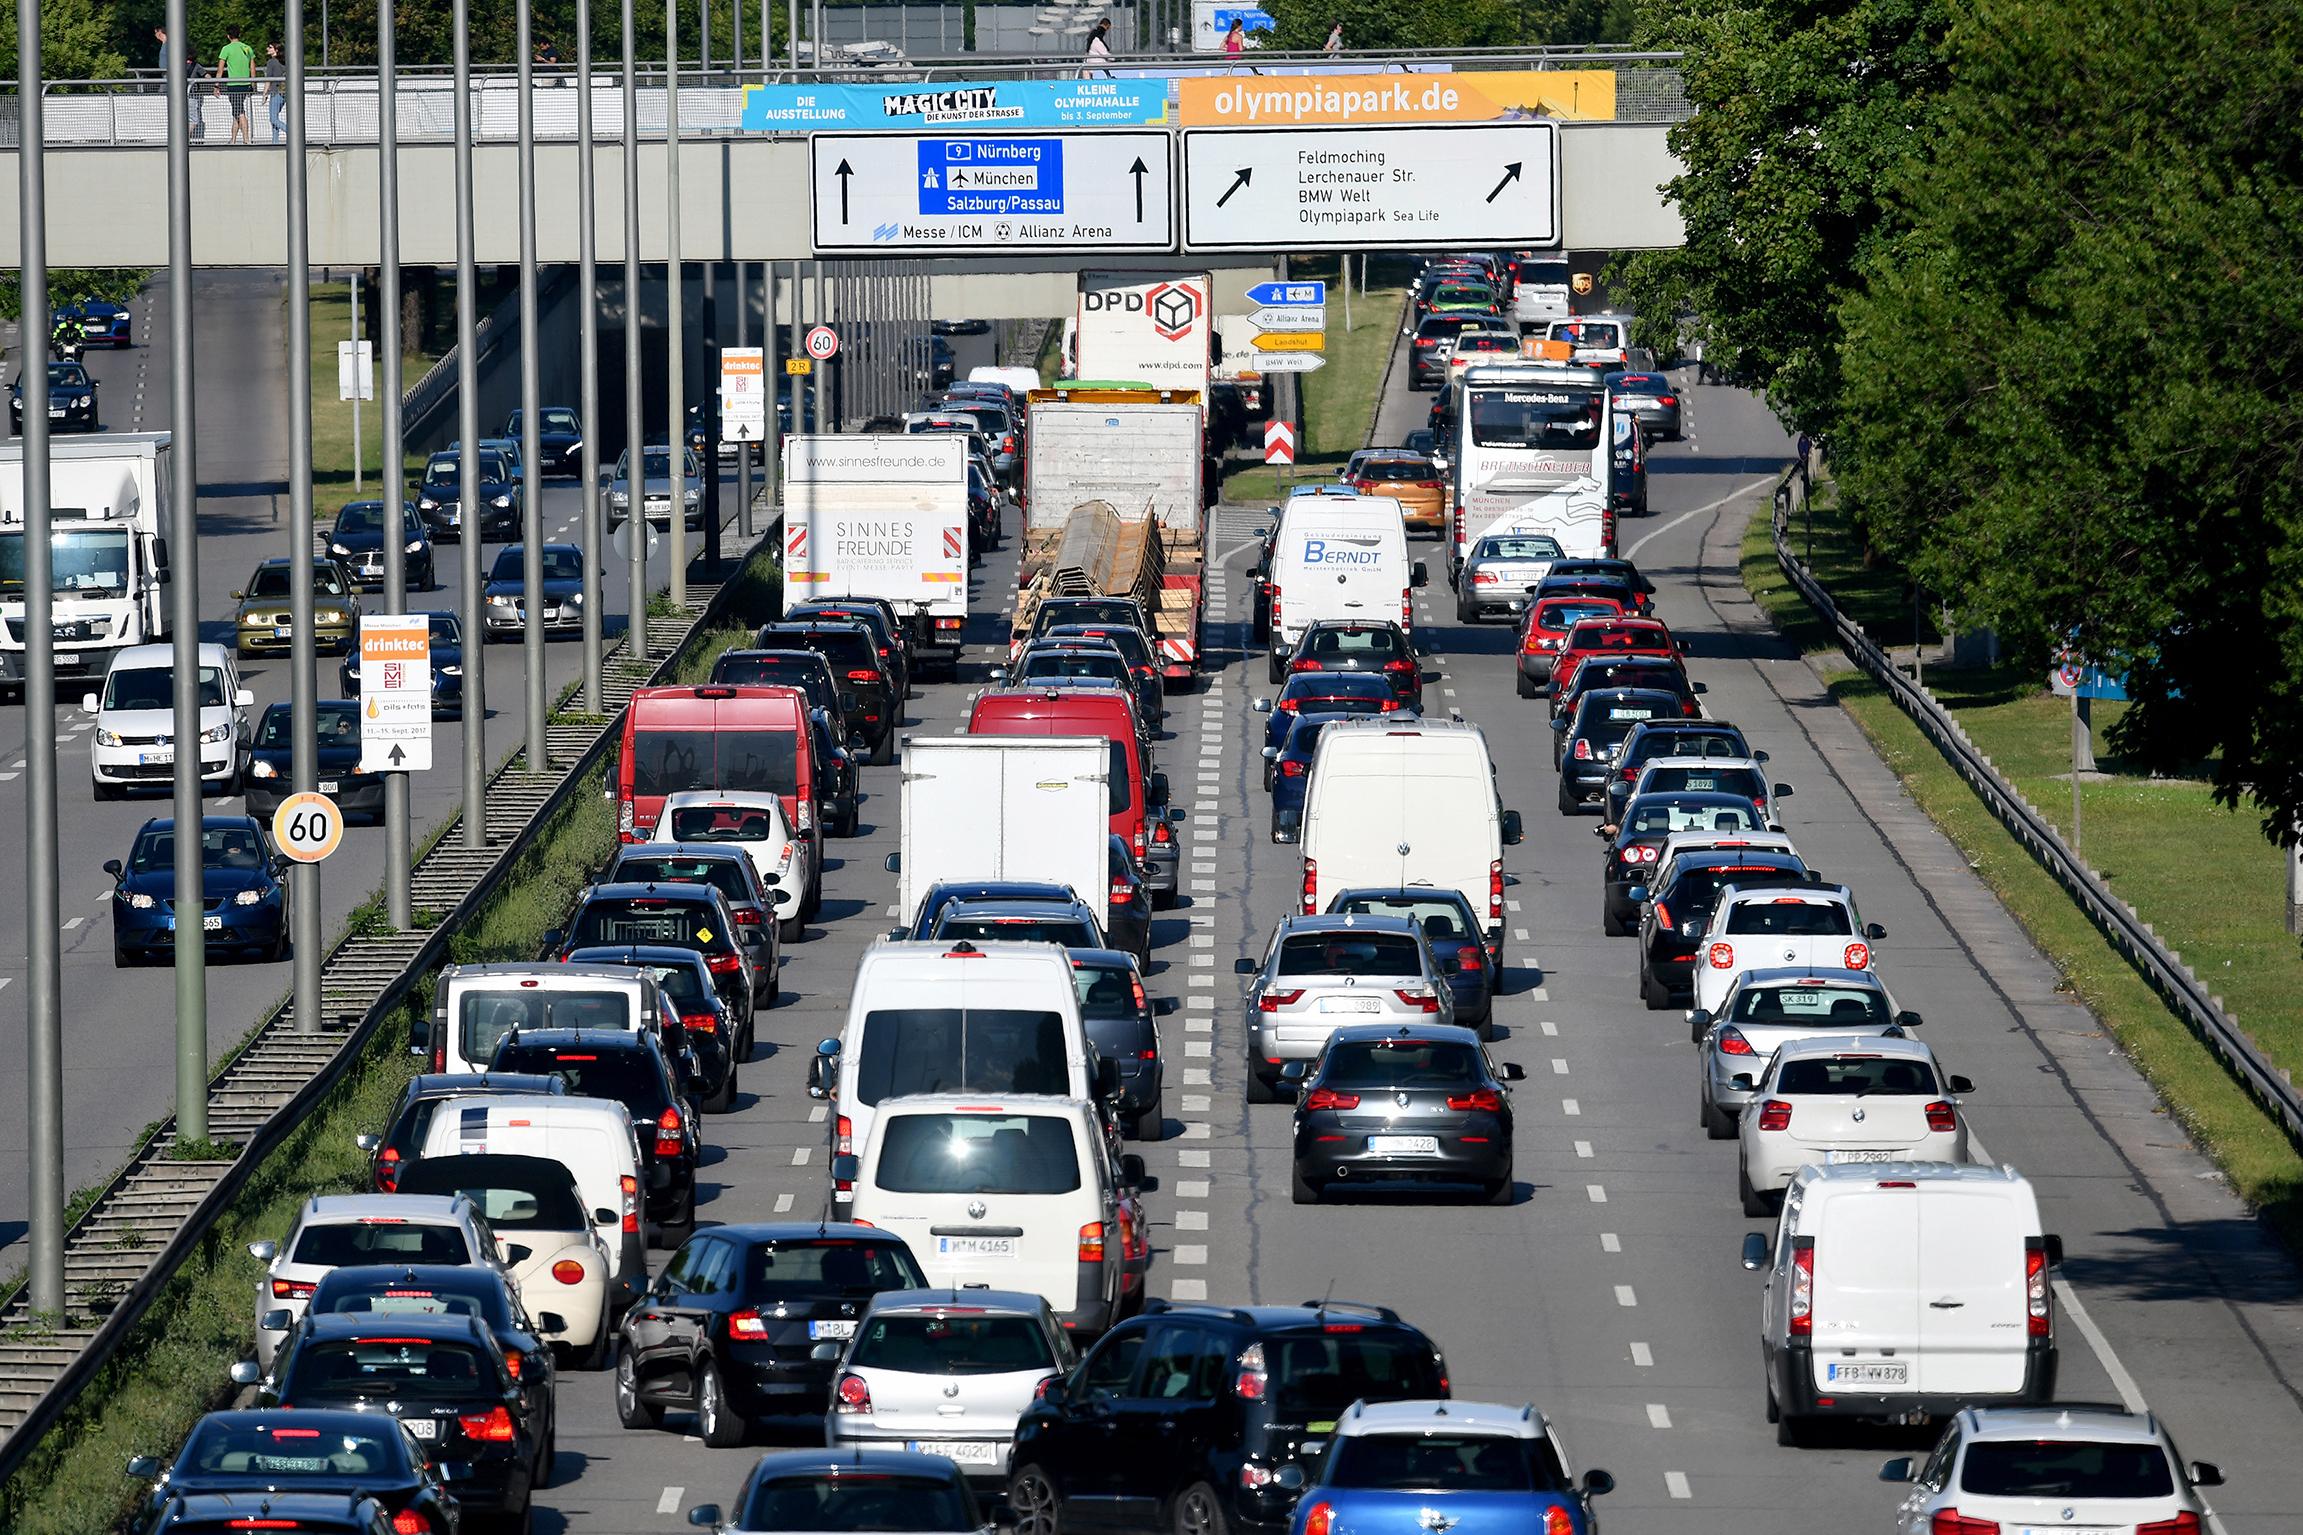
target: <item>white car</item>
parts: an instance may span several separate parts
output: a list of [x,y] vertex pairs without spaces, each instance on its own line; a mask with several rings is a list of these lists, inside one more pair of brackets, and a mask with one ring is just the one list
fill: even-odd
[[[80,708],[95,719],[91,753],[92,790],[97,800],[116,798],[132,787],[164,787],[173,781],[175,755],[173,701],[173,647],[165,643],[127,647],[114,655],[101,691],[84,694]],[[203,785],[229,795],[238,794],[249,751],[253,693],[243,687],[231,650],[215,643],[198,646],[201,718],[200,771]]]
[[1899,1010],[1884,984],[1870,971],[1770,967],[1739,972],[1716,1011],[1697,1009],[1689,1014],[1691,1033],[1701,1048],[1701,1122],[1712,1140],[1727,1140],[1735,1135],[1735,1120],[1751,1093],[1732,1085],[1737,1077],[1759,1078],[1785,1041],[1822,1035],[1876,1035],[1908,1031],[1922,1025],[1919,1013]]
[[1656,793],[1733,793],[1751,802],[1761,821],[1773,832],[1781,832],[1780,818],[1773,802],[1791,795],[1790,785],[1771,783],[1760,758],[1670,756],[1649,759],[1642,767],[1630,791],[1631,797]]
[[1878,941],[1886,937],[1884,926],[1863,923],[1847,887],[1817,884],[1806,886],[1771,886],[1740,890],[1731,884],[1721,890],[1697,947],[1693,1007],[1715,1011],[1738,972],[1761,967],[1800,966],[1863,970],[1872,969]]
[[668,795],[649,840],[664,842],[742,844],[774,901],[781,940],[796,941],[803,935],[806,898],[816,881],[814,846],[807,839],[792,836],[778,796],[771,792],[689,790]]
[[1973,1090],[1967,1078],[1943,1075],[1928,1045],[1911,1038],[1861,1035],[1827,1035],[1783,1043],[1762,1076],[1736,1079],[1753,1088],[1739,1125],[1738,1192],[1746,1216],[1771,1215],[1800,1166],[1928,1162],[1965,1163],[1968,1159],[1968,1136],[1960,1110],[1961,1096]]
[[1016,1423],[1046,1380],[1067,1373],[1076,1361],[1069,1338],[1043,1297],[1015,1290],[887,1291],[872,1298],[834,1373],[830,1407],[825,1420],[826,1445],[834,1450],[909,1449],[945,1456],[971,1477],[1005,1479]]
[[271,1373],[275,1354],[302,1315],[318,1280],[333,1269],[351,1266],[485,1263],[508,1273],[496,1240],[470,1199],[461,1196],[361,1194],[309,1198],[285,1240],[251,1242],[247,1251],[267,1267],[256,1288],[257,1358],[266,1375]]
[[2036,1408],[1995,1407],[1963,1410],[1950,1418],[1933,1452],[1922,1461],[1900,1456],[1882,1466],[1881,1481],[1915,1484],[1895,1513],[1896,1535],[1994,1530],[2007,1532],[2101,1530],[2118,1535],[2198,1535],[2213,1516],[2197,1489],[2223,1485],[2223,1472],[2214,1462],[2184,1462],[2156,1415],[2093,1404]]

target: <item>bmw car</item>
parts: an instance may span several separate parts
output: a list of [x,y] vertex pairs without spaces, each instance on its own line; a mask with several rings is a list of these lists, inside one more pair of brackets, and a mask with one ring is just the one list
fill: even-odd
[[[386,503],[377,499],[345,503],[330,534],[328,552],[363,590],[380,590],[385,584]],[[428,523],[413,502],[403,502],[402,532],[405,576],[408,590],[431,590],[437,588],[436,555]]]
[[[539,550],[542,568],[542,621],[546,634],[580,632],[583,612],[583,553],[576,545],[547,543]],[[513,543],[498,553],[483,592],[485,634],[491,638],[524,632],[528,616],[525,609],[524,545]]]
[[[582,425],[575,411],[565,406],[546,406],[539,409],[539,448],[537,464],[540,473],[548,476],[577,477],[581,474],[583,437]],[[507,419],[501,436],[515,443],[523,442],[523,413],[515,408]]]
[[[479,534],[484,540],[516,536],[520,524],[522,492],[516,472],[504,455],[483,449],[478,451],[480,527]],[[462,462],[460,452],[445,451],[431,455],[418,489],[417,506],[431,524],[435,539],[461,541],[464,535],[461,490]]]

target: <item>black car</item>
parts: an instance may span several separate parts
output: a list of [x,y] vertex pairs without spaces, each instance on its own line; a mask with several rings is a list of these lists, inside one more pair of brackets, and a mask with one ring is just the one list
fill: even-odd
[[895,735],[902,718],[901,700],[895,689],[893,675],[883,663],[872,631],[853,621],[825,622],[794,621],[764,624],[754,636],[753,649],[808,649],[824,656],[832,667],[842,689],[845,733],[866,743],[874,763],[892,762]]
[[837,684],[826,657],[812,650],[743,650],[724,651],[716,660],[708,680],[711,684],[795,686],[808,695],[819,773],[818,819],[828,836],[856,836],[861,799],[857,759],[865,748],[863,740],[848,733],[845,714],[851,697]]
[[1136,957],[1118,949],[1079,948],[1070,951],[1079,1006],[1088,1037],[1103,1059],[1113,1064],[1119,1087],[1110,1107],[1122,1118],[1131,1139],[1160,1140],[1164,1133],[1164,1074],[1153,1004],[1145,989]]
[[187,1493],[168,1489],[157,1495],[151,1522],[142,1527],[142,1535],[235,1535],[244,1530],[283,1529],[318,1535],[395,1535],[392,1514],[377,1500],[353,1494],[259,1489],[228,1493]]
[[[385,584],[386,505],[380,499],[348,502],[341,509],[329,536],[327,551],[363,590],[380,590]],[[435,549],[428,523],[414,502],[404,502],[401,531],[406,589],[426,592],[438,586]]]
[[1687,853],[1658,873],[1669,873],[1669,884],[1634,886],[1626,895],[1641,906],[1638,931],[1641,942],[1639,981],[1642,1000],[1649,1010],[1660,1010],[1692,1001],[1696,953],[1721,887],[1732,884],[1744,887],[1809,884],[1818,879],[1795,853],[1749,848],[1726,848]]
[[[542,621],[546,635],[581,633],[583,617],[583,553],[576,545],[547,543],[540,548]],[[524,545],[515,543],[500,550],[488,574],[482,595],[484,635],[490,639],[524,633],[527,623],[524,572]]]
[[[1069,885],[1046,881],[937,881],[922,896],[910,930],[897,929],[891,936],[923,941],[930,937],[945,907],[956,902],[1040,902],[1071,903],[1077,894]],[[888,865],[890,872],[896,871],[896,855],[890,855]]]
[[1558,803],[1561,814],[1579,814],[1587,802],[1598,797],[1604,806],[1605,791],[1622,743],[1636,725],[1657,719],[1684,719],[1682,698],[1676,693],[1635,687],[1578,690],[1572,711],[1560,713],[1552,722],[1554,763],[1559,772]]
[[1677,657],[1649,655],[1616,655],[1598,654],[1581,661],[1564,690],[1555,678],[1550,688],[1552,724],[1557,733],[1560,721],[1571,719],[1582,697],[1590,693],[1627,690],[1652,691],[1670,694],[1677,699],[1681,718],[1697,718],[1701,712],[1696,696],[1701,686],[1690,681],[1683,664]]
[[1649,612],[1656,589],[1652,581],[1638,570],[1634,562],[1624,559],[1588,557],[1561,560],[1554,563],[1545,582],[1557,581],[1565,584],[1596,581],[1626,587],[1631,594],[1629,607],[1644,615]]
[[[780,991],[780,945],[801,935],[798,917],[779,923],[774,899],[748,849],[739,842],[714,839],[716,829],[735,820],[740,813],[683,808],[669,817],[690,833],[691,840],[626,844],[618,847],[600,876],[601,883],[701,883],[717,889],[735,917],[735,935],[750,961],[755,1003],[772,1008]],[[756,824],[766,819],[755,811],[747,818]],[[787,839],[786,873],[793,839]]]
[[198,1420],[172,1459],[138,1456],[127,1462],[129,1476],[153,1482],[129,1528],[138,1535],[166,1528],[169,1507],[180,1500],[275,1491],[293,1499],[327,1496],[369,1500],[397,1522],[387,1528],[418,1528],[443,1535],[457,1528],[459,1513],[455,1496],[408,1430],[387,1415],[334,1410],[213,1411]]
[[[480,536],[485,540],[517,537],[521,524],[522,490],[518,474],[501,452],[477,450],[479,482],[475,489],[479,505]],[[428,461],[417,491],[417,508],[429,521],[435,539],[460,541],[464,537],[462,498],[462,454],[459,450],[434,453]]]
[[1050,942],[1066,947],[1100,948],[1108,946],[1098,920],[1083,900],[1069,899],[1056,901],[974,900],[949,902],[943,907],[928,938],[946,943],[998,941]]
[[[318,700],[315,707],[317,785],[320,792],[335,800],[345,816],[383,817],[385,780],[380,772],[361,772],[361,706],[351,700]],[[247,811],[267,821],[293,788],[294,705],[280,701],[267,706],[254,729],[246,787]]]
[[1454,340],[1462,331],[1475,325],[1486,326],[1489,316],[1458,313],[1419,316],[1409,347],[1409,387],[1413,390],[1436,389],[1447,380],[1449,358]]
[[1421,709],[1422,679],[1419,661],[1405,633],[1394,623],[1351,620],[1321,620],[1307,625],[1285,667],[1289,675],[1317,672],[1359,672],[1379,675],[1390,685],[1395,695],[1409,707]]
[[[580,478],[582,467],[583,429],[574,409],[562,406],[544,406],[539,409],[539,447],[536,465],[540,474]],[[505,438],[523,442],[523,413],[515,408],[510,414],[500,435]]]
[[[461,719],[463,711],[462,631],[459,615],[445,611],[426,612],[429,631],[429,653],[432,676],[432,711],[435,718],[446,715]],[[360,693],[361,653],[356,644],[347,651],[340,669],[340,690],[344,698],[356,698]]]
[[466,1097],[488,1095],[564,1095],[567,1086],[558,1076],[520,1073],[460,1073],[417,1074],[406,1086],[383,1135],[363,1134],[357,1138],[359,1148],[370,1155],[372,1185],[377,1192],[396,1193],[400,1170],[418,1154],[429,1133],[434,1113],[442,1106]]
[[1501,971],[1484,938],[1484,926],[1465,896],[1451,888],[1419,887],[1411,888],[1356,888],[1339,891],[1327,904],[1326,915],[1355,913],[1408,918],[1421,928],[1428,948],[1452,992],[1456,1022],[1484,1041],[1493,1038],[1493,998],[1501,986]]
[[557,1029],[513,1030],[499,1042],[490,1070],[560,1076],[571,1094],[623,1102],[639,1132],[648,1218],[666,1230],[684,1233],[694,1225],[696,1209],[696,1172],[701,1153],[701,1118],[692,1101],[683,1096],[674,1069],[654,1035],[626,1030]]
[[1616,755],[1613,772],[1608,780],[1602,811],[1603,825],[1612,826],[1620,821],[1623,808],[1644,764],[1654,758],[1676,756],[1748,758],[1763,764],[1769,760],[1766,751],[1752,752],[1740,728],[1722,721],[1678,718],[1661,718],[1637,724],[1624,739]]
[[[1403,707],[1396,692],[1381,674],[1313,670],[1289,678],[1274,700],[1257,699],[1253,711],[1268,714],[1263,745],[1267,764],[1276,762],[1276,749],[1283,745],[1295,715],[1313,713],[1358,716],[1401,713]],[[1266,767],[1267,780],[1273,776],[1273,769]]]
[[933,1454],[886,1450],[795,1450],[763,1455],[740,1488],[731,1514],[716,1504],[699,1504],[687,1512],[690,1525],[751,1532],[872,1530],[915,1535],[981,1535],[990,1527],[956,1462]]
[[1475,1032],[1459,1026],[1360,1024],[1337,1028],[1314,1061],[1290,1063],[1281,1074],[1296,1087],[1291,1190],[1294,1204],[1316,1204],[1333,1187],[1442,1184],[1473,1188],[1488,1204],[1510,1204],[1514,1196],[1512,1107],[1508,1083],[1524,1075],[1514,1063],[1492,1070]]
[[582,890],[566,930],[546,933],[545,947],[562,959],[575,948],[643,942],[688,948],[703,953],[719,994],[748,1038],[755,1013],[754,967],[750,952],[735,931],[738,924],[731,908],[712,885],[694,883],[600,883]]
[[691,949],[649,945],[602,945],[573,951],[567,956],[570,963],[615,965],[645,971],[656,978],[664,999],[677,1014],[682,1048],[693,1064],[694,1090],[708,1112],[724,1112],[731,1108],[738,1089],[739,1064],[750,1058],[753,1042],[750,1033],[739,1026],[715,988],[704,956]]
[[565,1319],[548,1310],[531,1315],[505,1271],[492,1265],[417,1264],[401,1267],[366,1265],[331,1269],[316,1281],[307,1305],[307,1314],[364,1314],[371,1317],[401,1313],[473,1316],[495,1333],[514,1378],[555,1380],[555,1361],[543,1333],[565,1331]]
[[1288,714],[1290,724],[1280,746],[1266,749],[1266,784],[1271,797],[1271,841],[1290,844],[1298,839],[1319,737],[1330,724],[1354,715],[1326,711]]
[[850,598],[809,601],[794,604],[784,613],[784,623],[850,622],[860,624],[871,631],[880,662],[892,679],[899,698],[910,697],[912,639],[890,605],[880,601]]
[[1154,901],[1147,870],[1133,858],[1126,838],[1114,833],[1108,837],[1108,916],[1104,926],[1109,946],[1135,954],[1141,963],[1149,964]]
[[1628,419],[1618,416],[1611,448],[1610,509],[1621,517],[1645,517],[1649,509],[1646,429],[1635,419]]
[[[47,414],[51,431],[72,429],[94,433],[100,427],[96,382],[81,363],[73,362],[52,362],[47,365]],[[23,379],[21,374],[11,386],[10,411],[12,426],[20,435],[23,421]]]
[[1045,599],[1035,613],[1033,628],[1028,638],[1036,639],[1059,627],[1115,624],[1131,627],[1151,641],[1151,627],[1140,603],[1131,597],[1058,596]]
[[[1141,1314],[1116,1324],[1068,1374],[1050,1379],[1020,1417],[1012,1444],[1008,1497],[1017,1535],[1044,1535],[1090,1526],[1244,1535],[1284,1535],[1295,1498],[1279,1473],[1316,1457],[1329,1427],[1353,1403],[1448,1397],[1446,1361],[1427,1337],[1389,1308],[1333,1300],[1254,1308],[1176,1305],[1152,1298]],[[1123,1413],[1131,1447],[1157,1446],[1157,1453],[1118,1453],[1110,1425]]]
[[1765,831],[1759,815],[1748,799],[1738,794],[1679,790],[1643,794],[1629,800],[1613,819],[1595,830],[1606,842],[1603,858],[1602,929],[1609,936],[1626,936],[1637,930],[1640,904],[1630,897],[1633,889],[1647,885],[1660,858],[1664,841],[1675,832],[1705,831],[1718,832]]
[[[553,1457],[553,1395],[548,1378],[531,1381],[515,1376],[493,1331],[473,1315],[307,1314],[290,1335],[265,1395],[304,1411],[321,1408],[351,1409],[378,1419],[394,1416],[417,1438],[451,1487],[466,1516],[489,1513],[523,1528],[534,1492],[548,1481]],[[236,1379],[254,1373],[256,1365],[235,1366]]]
[[810,1223],[718,1225],[689,1237],[623,1321],[614,1381],[617,1418],[628,1429],[659,1426],[667,1409],[692,1411],[698,1436],[713,1448],[740,1444],[750,1421],[822,1417],[837,1356],[874,1294],[923,1287],[927,1280],[904,1240],[884,1230],[844,1223]]

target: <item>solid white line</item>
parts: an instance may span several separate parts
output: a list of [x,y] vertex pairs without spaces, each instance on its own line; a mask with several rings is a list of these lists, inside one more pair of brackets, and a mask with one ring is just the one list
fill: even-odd
[[1653,539],[1693,518],[1712,511],[1756,490],[1764,488],[1773,483],[1773,476],[1768,476],[1751,482],[1713,501],[1681,514],[1670,521],[1648,532],[1623,551],[1622,559],[1635,560],[1640,550]]
[[670,1514],[678,1512],[680,1504],[684,1497],[684,1487],[676,1486],[667,1486],[662,1491],[656,1509],[658,1514]]
[[1668,1409],[1664,1404],[1646,1403],[1646,1411],[1651,1427],[1658,1429],[1667,1429],[1672,1426]]

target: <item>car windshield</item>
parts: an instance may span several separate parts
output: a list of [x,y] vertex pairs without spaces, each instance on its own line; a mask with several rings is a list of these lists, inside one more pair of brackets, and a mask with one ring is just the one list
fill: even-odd
[[[764,806],[678,806],[667,813],[666,820],[672,840],[683,842],[735,843],[772,840],[782,835],[780,808],[772,810]],[[633,878],[649,877],[635,874]]]
[[1787,1024],[1855,1028],[1887,1025],[1892,1020],[1885,996],[1874,989],[1795,983],[1745,988],[1737,995],[1727,1017],[1727,1022],[1782,1025]]
[[637,1004],[629,992],[618,990],[581,990],[515,986],[500,990],[474,988],[460,992],[458,1008],[459,1053],[467,1063],[491,1062],[500,1041],[515,1028],[525,1031],[546,1028],[587,1028],[624,1029],[632,1027]]
[[1485,1083],[1486,1077],[1477,1046],[1464,1042],[1405,1039],[1385,1039],[1369,1041],[1342,1041],[1330,1046],[1326,1067],[1319,1073],[1320,1086],[1347,1089],[1442,1088]]
[[1330,907],[1330,914],[1356,913],[1406,918],[1416,923],[1429,938],[1453,940],[1471,936],[1465,909],[1459,902],[1436,897],[1379,895],[1350,897]]
[[1545,1439],[1442,1433],[1355,1435],[1338,1439],[1322,1468],[1322,1487],[1399,1491],[1496,1492],[1504,1493],[1559,1492],[1568,1490],[1564,1474]]
[[576,1045],[540,1045],[514,1039],[499,1047],[490,1070],[558,1076],[573,1095],[622,1101],[636,1121],[652,1121],[672,1104],[658,1061],[644,1049],[618,1048],[605,1042]]
[[951,1377],[1051,1371],[1057,1366],[1048,1338],[1036,1320],[1029,1316],[908,1312],[873,1317],[858,1332],[845,1362],[848,1368],[870,1368],[916,1374]]
[[441,1338],[381,1336],[354,1340],[316,1342],[296,1350],[279,1390],[281,1398],[299,1401],[388,1398],[403,1404],[471,1401],[501,1395],[499,1372],[494,1362],[473,1345]]
[[818,1477],[781,1477],[761,1482],[754,1490],[739,1527],[747,1529],[806,1531],[838,1535],[850,1532],[958,1532],[973,1531],[978,1521],[973,1502],[955,1476],[948,1480],[906,1475],[853,1473]]
[[635,734],[632,750],[632,792],[639,796],[657,796],[693,790],[752,792],[785,795],[797,793],[799,742],[797,731],[752,729],[700,730],[641,729]]
[[[202,829],[202,862],[205,869],[250,872],[264,868],[265,856],[260,834],[254,826],[209,826]],[[173,869],[175,836],[172,828],[147,830],[139,835],[129,862],[130,872],[143,873]]]
[[[172,707],[172,671],[163,667],[140,667],[112,671],[108,677],[101,705],[103,709],[123,711],[167,709]],[[226,702],[222,670],[204,666],[200,672],[199,691],[201,708],[222,707]]]
[[716,995],[708,981],[708,972],[698,965],[653,965],[644,966],[646,973],[655,979],[675,1010],[684,1016],[709,1010]]
[[1825,937],[1850,935],[1855,931],[1850,910],[1840,902],[1787,896],[1758,901],[1739,901],[1728,911],[1725,931],[1732,935],[1756,934],[1796,937]]
[[429,639],[434,646],[460,646],[461,633],[459,619],[453,615],[438,613],[428,614]]
[[[580,435],[581,430],[576,413],[572,409],[546,407],[539,411],[539,430],[546,433]],[[505,436],[516,438],[522,434],[523,417],[521,412],[515,410],[508,419]]]
[[[247,596],[252,599],[283,600],[291,596],[293,571],[286,565],[267,564],[258,568],[253,575],[247,588]],[[345,596],[346,588],[333,565],[315,565],[313,585],[316,596]]]
[[1485,448],[1552,447],[1562,449],[1589,449],[1598,445],[1599,399],[1597,392],[1563,385],[1532,384],[1513,388],[1482,388],[1469,394],[1470,423],[1474,445]]
[[[1554,560],[1560,557],[1563,551],[1555,539],[1545,535],[1510,535],[1482,538],[1475,549],[1473,558],[1483,560]],[[1595,608],[1591,616],[1603,616],[1612,610]]]
[[1433,1351],[1418,1338],[1361,1327],[1356,1323],[1337,1323],[1317,1330],[1279,1335],[1263,1343],[1274,1417],[1284,1420],[1308,1420],[1312,1427],[1331,1422],[1356,1400],[1387,1401],[1436,1397],[1445,1389]]
[[894,1096],[955,1092],[1064,1094],[1068,1080],[1062,1015],[1053,1010],[1011,1009],[916,1008],[875,1010],[867,1013],[855,1063],[857,1097],[867,1107]]
[[1759,830],[1757,817],[1748,805],[1687,804],[1659,796],[1641,796],[1627,814],[1623,829],[1632,833],[1654,835],[1693,831],[1733,832]]
[[459,1226],[417,1223],[398,1216],[314,1225],[303,1229],[288,1260],[295,1265],[330,1268],[387,1265],[434,1264],[461,1265],[474,1261],[462,1230]]
[[[668,481],[671,473],[671,455],[667,448],[651,448],[644,452],[644,476],[651,481]],[[687,476],[692,477],[697,473],[693,453],[683,454],[682,468]],[[627,454],[619,463],[618,479],[628,477],[629,458]]]
[[405,1478],[412,1470],[406,1438],[396,1427],[348,1429],[335,1422],[322,1429],[302,1425],[301,1414],[207,1418],[197,1425],[170,1467],[173,1478],[205,1474],[243,1475],[260,1480],[292,1482],[301,1477],[340,1479],[350,1477]]
[[930,938],[943,941],[1039,941],[1070,947],[1099,947],[1101,941],[1090,920],[1072,916],[993,915],[973,916],[963,913],[952,913],[939,918]]
[[590,1227],[570,1174],[561,1164],[541,1158],[458,1155],[419,1159],[403,1167],[394,1191],[404,1194],[466,1195],[494,1230],[586,1231]]
[[1319,737],[1327,726],[1335,721],[1332,717],[1323,715],[1299,716],[1288,731],[1281,752],[1283,758],[1308,762],[1314,755]]
[[1924,1061],[1868,1055],[1833,1056],[1782,1060],[1771,1092],[1787,1095],[1893,1096],[1935,1096],[1940,1090],[1934,1070]]
[[[580,552],[572,548],[546,547],[541,552],[542,579],[549,581],[564,580],[574,581],[581,580],[583,572]],[[492,582],[512,582],[524,579],[524,551],[521,545],[512,545],[501,550],[495,560],[488,578]]]
[[1658,766],[1647,769],[1640,786],[1641,793],[1731,793],[1754,799],[1765,796],[1766,786],[1760,774],[1748,767],[1730,766]]
[[[358,747],[361,729],[358,705],[352,702],[328,700],[319,702],[315,723],[316,741],[320,747]],[[288,749],[294,742],[293,710],[290,704],[277,703],[267,707],[259,723],[253,744],[260,748]]]
[[757,904],[746,874],[748,855],[738,854],[719,858],[625,853],[616,862],[612,877],[618,882],[707,884],[717,889],[734,905]]
[[1610,688],[1651,688],[1678,693],[1685,689],[1685,679],[1676,660],[1661,656],[1595,657],[1577,668],[1572,688],[1578,695]]
[[1398,933],[1332,931],[1291,935],[1282,940],[1277,969],[1279,977],[1335,975],[1346,976],[1422,977],[1423,968],[1417,939]]
[[439,454],[428,460],[422,484],[431,487],[447,487],[455,485],[460,475],[460,456],[452,454]]
[[2156,1444],[2017,1439],[1970,1442],[1960,1471],[1960,1490],[1984,1497],[2071,1499],[2162,1499],[2171,1497],[2176,1488],[2166,1452]]
[[[339,513],[335,528],[337,535],[381,533],[384,529],[385,509],[382,502],[353,502],[345,505]],[[421,533],[422,525],[414,513],[403,509],[404,525],[409,537],[413,538]]]
[[[1314,674],[1290,681],[1280,694],[1283,701],[1319,700],[1322,712],[1358,713],[1379,712],[1394,696],[1388,683],[1380,677]],[[1354,703],[1372,707],[1353,707]]]
[[1072,1121],[1055,1115],[968,1112],[903,1114],[886,1119],[873,1182],[877,1188],[893,1193],[1055,1195],[1078,1189],[1081,1175]]
[[1620,325],[1610,321],[1577,320],[1573,321],[1554,321],[1549,328],[1549,339],[1564,340],[1578,348],[1620,348],[1623,344]]

